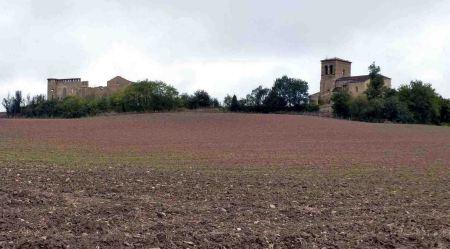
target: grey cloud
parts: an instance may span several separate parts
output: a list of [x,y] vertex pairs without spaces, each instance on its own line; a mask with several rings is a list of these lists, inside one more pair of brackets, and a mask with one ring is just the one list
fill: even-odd
[[67,77],[80,76],[99,84],[118,73],[135,80],[145,77],[165,79],[184,91],[193,91],[197,87],[203,87],[222,98],[227,92],[234,92],[242,96],[250,89],[262,83],[268,85],[280,74],[284,73],[309,80],[312,91],[318,89],[320,58],[337,56],[353,60],[355,74],[366,73],[368,64],[374,61],[381,65],[384,73],[393,78],[394,87],[418,77],[431,82],[441,94],[450,98],[450,87],[444,77],[450,73],[449,65],[450,3],[446,1],[397,0],[364,1],[358,0],[328,1],[323,0],[309,1],[283,0],[277,1],[245,0],[241,1],[209,0],[156,0],[150,1],[140,0],[58,1],[40,0],[16,1],[0,0],[0,98],[18,87],[30,94],[44,93],[46,77]]

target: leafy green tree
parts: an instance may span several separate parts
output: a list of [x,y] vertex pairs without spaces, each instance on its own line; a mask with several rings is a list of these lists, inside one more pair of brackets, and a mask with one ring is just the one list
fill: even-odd
[[63,111],[60,104],[58,104],[62,101],[56,100],[47,100],[45,96],[43,95],[39,95],[32,98],[28,105],[24,107],[24,115],[27,117],[62,117]]
[[9,117],[13,116],[13,109],[14,97],[11,97],[8,93],[8,95],[7,97],[3,99],[2,104],[6,111],[7,116]]
[[190,97],[189,94],[185,93],[184,93],[179,96],[178,105],[180,107],[189,108],[189,101]]
[[308,88],[308,83],[302,80],[286,77],[288,76],[283,76],[283,77],[276,79],[274,84],[272,88],[268,91],[262,87],[256,88],[248,98],[252,104],[257,104],[262,103],[264,107],[264,111],[268,111],[269,112],[274,111],[293,110],[291,109],[300,110],[305,110],[309,101]]
[[111,106],[111,102],[110,98],[104,97],[103,98],[95,99],[87,103],[90,105],[94,112],[98,113],[102,113],[110,111],[112,109]]
[[383,77],[380,73],[380,67],[375,65],[375,62],[369,66],[369,70],[370,82],[368,86],[368,88],[365,92],[369,100],[376,98],[380,98],[384,96],[383,95],[387,90],[387,89],[384,85],[384,81]]
[[308,82],[298,79],[290,78],[286,76],[282,76],[284,77],[276,79],[274,85],[271,90],[275,95],[284,99],[284,101],[288,107],[299,107],[303,106],[303,107],[307,105],[309,101],[308,86]]
[[22,105],[24,102],[24,100],[22,96],[22,92],[20,91],[16,91],[15,94],[15,98],[13,100],[13,114],[14,116],[19,114],[21,113]]
[[285,109],[287,105],[287,101],[275,91],[271,90],[266,98],[265,97],[264,104],[265,110],[269,112],[278,111],[284,110]]
[[242,98],[238,100],[239,110],[242,111],[248,111],[249,108],[250,110],[250,107],[246,98]]
[[199,107],[210,107],[212,102],[211,99],[210,95],[205,91],[203,90],[199,90],[194,93],[194,97]]
[[369,102],[366,95],[361,95],[354,98],[355,99],[349,101],[349,114],[352,120],[367,121],[368,121],[368,116]]
[[311,103],[307,105],[306,110],[308,112],[316,112],[320,111],[320,106],[317,104]]
[[398,96],[391,96],[391,97],[384,99],[384,103],[383,112],[385,119],[401,123],[410,123],[414,121],[412,113],[408,110],[408,105],[407,107],[406,103],[402,102],[398,99]]
[[33,97],[29,100],[27,105],[23,108],[23,114],[27,117],[49,117],[49,113],[47,109],[44,107],[46,107],[45,103],[47,102],[44,95],[38,95],[34,97]]
[[351,98],[350,94],[346,91],[345,90],[341,90],[334,93],[333,94],[331,98],[332,103],[333,115],[337,117],[344,118],[349,118],[350,116],[350,104]]
[[16,91],[14,95],[14,96],[11,97],[9,94],[8,97],[3,99],[2,104],[6,110],[7,116],[12,117],[14,117],[20,115],[22,111],[22,105],[24,104],[24,100],[22,96],[22,92],[20,91]]
[[231,106],[232,99],[233,97],[229,95],[226,95],[223,102],[224,107],[229,109]]
[[125,107],[124,98],[125,94],[125,90],[129,88],[128,87],[123,91],[121,91],[113,93],[109,99],[111,110],[118,112],[124,112],[126,111]]
[[178,94],[177,90],[173,87],[163,82],[157,81],[153,81],[144,80],[135,83],[127,87],[124,92],[122,97],[123,99],[123,103],[124,111],[135,111],[139,112],[148,111],[154,111],[169,110],[175,108],[178,104]]
[[399,88],[398,92],[399,100],[407,104],[409,110],[412,114],[414,118],[415,122],[427,124],[432,123],[440,123],[440,117],[439,97],[434,90],[430,84],[426,84],[421,81],[411,81],[409,85],[403,85]]
[[213,106],[212,105],[212,100],[210,96],[206,91],[202,90],[197,90],[193,95],[189,97],[188,104],[188,108],[193,109],[209,107]]
[[70,96],[68,97],[67,97],[61,102],[59,104],[62,111],[62,117],[67,118],[79,118],[87,115],[87,114],[83,101],[79,98],[74,96]]
[[384,95],[383,97],[385,98],[396,97],[398,96],[398,91],[396,89],[386,88],[386,92],[385,90]]
[[246,101],[247,105],[252,106],[262,106],[270,91],[270,89],[266,88],[261,87],[263,86],[258,86],[256,89],[252,90],[251,94],[248,94],[246,98]]
[[351,119],[360,121],[373,122],[382,122],[388,120],[395,122],[404,123],[408,123],[413,121],[412,115],[409,111],[406,104],[398,100],[398,96],[394,96],[387,98],[377,98],[369,100],[367,98],[365,95],[361,95],[350,101],[350,113]]
[[230,106],[230,111],[235,112],[240,110],[240,104],[237,99],[236,95],[233,95]]
[[215,108],[220,108],[220,106],[221,108],[220,103],[217,98],[213,98],[212,101],[212,107]]
[[440,119],[441,123],[445,123],[450,124],[450,99],[445,99],[441,97],[439,98],[440,106]]
[[378,122],[382,122],[385,120],[384,113],[384,99],[382,98],[374,98],[369,100],[367,108],[367,116],[365,120],[363,121]]

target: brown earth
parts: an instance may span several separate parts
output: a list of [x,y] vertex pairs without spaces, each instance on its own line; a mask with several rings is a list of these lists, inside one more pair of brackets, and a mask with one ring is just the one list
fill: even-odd
[[446,127],[386,124],[373,124],[291,115],[259,115],[203,113],[129,115],[71,120],[0,120],[0,248],[7,248],[450,248],[450,129]]

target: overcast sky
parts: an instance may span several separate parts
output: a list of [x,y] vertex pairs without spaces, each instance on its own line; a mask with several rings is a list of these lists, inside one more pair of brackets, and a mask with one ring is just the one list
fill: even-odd
[[339,1],[319,0],[141,0],[0,0],[0,98],[17,89],[32,95],[46,93],[46,79],[50,77],[60,78],[79,77],[90,82],[91,86],[106,85],[106,81],[118,75],[134,81],[143,79],[162,80],[174,86],[182,92],[192,92],[198,89],[204,89],[221,100],[228,93],[242,97],[258,85],[271,86],[275,78],[284,75],[303,79],[309,82],[311,94],[319,90],[320,60],[329,57],[339,57],[353,61],[352,75],[367,74],[367,66],[374,61],[382,68],[382,73],[392,78],[395,87],[415,79],[431,82],[438,93],[450,98],[450,0],[425,0],[343,0]]

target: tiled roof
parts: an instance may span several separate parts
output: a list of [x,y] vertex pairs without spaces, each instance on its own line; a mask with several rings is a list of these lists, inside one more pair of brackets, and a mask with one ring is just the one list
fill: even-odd
[[[358,76],[342,77],[336,80],[336,82],[345,81],[348,83],[357,83],[364,82],[370,79],[370,75],[361,75],[363,76]],[[382,75],[381,76],[386,79],[391,79],[387,77]]]
[[113,78],[108,81],[108,82],[116,80],[120,80],[124,81],[129,82],[131,83],[132,82],[120,76],[117,76]]

